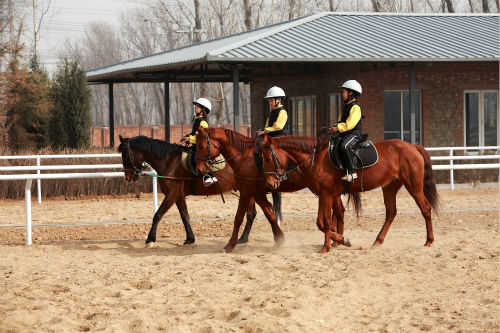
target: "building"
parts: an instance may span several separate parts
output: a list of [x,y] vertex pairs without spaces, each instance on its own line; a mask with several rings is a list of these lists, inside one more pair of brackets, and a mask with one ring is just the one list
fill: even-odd
[[[263,127],[269,110],[263,98],[268,88],[275,84],[287,92],[287,106],[293,135],[314,136],[319,128],[334,124],[340,107],[339,85],[348,79],[356,79],[363,85],[363,94],[359,99],[364,115],[363,128],[374,141],[397,138],[427,146],[470,146],[497,145],[499,141],[498,124],[500,32],[498,14],[440,14],[340,13],[325,12],[298,19],[253,30],[88,71],[88,82],[109,84],[111,99],[113,84],[124,82],[165,82],[165,109],[168,116],[168,86],[170,82],[233,82],[234,95],[238,97],[238,82],[250,83],[252,132]],[[238,129],[238,103],[235,103],[235,128]],[[169,126],[165,126],[165,137],[170,138]]]

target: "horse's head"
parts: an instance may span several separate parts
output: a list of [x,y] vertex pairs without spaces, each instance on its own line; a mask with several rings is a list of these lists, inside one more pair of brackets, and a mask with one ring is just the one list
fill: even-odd
[[207,128],[199,127],[196,138],[196,167],[199,172],[205,174],[209,172],[211,166],[215,161],[215,160],[220,154],[220,144],[217,140],[212,137],[209,137],[209,132]]
[[118,150],[122,155],[122,162],[126,181],[136,181],[139,177],[140,172],[143,168],[143,164],[144,160],[141,152],[135,152],[130,146],[128,138],[124,138],[120,135],[119,137],[120,143]]
[[264,180],[266,185],[269,189],[273,190],[280,186],[280,182],[287,179],[285,167],[288,159],[285,151],[278,148],[276,144],[269,135],[265,134],[259,138],[263,163]]

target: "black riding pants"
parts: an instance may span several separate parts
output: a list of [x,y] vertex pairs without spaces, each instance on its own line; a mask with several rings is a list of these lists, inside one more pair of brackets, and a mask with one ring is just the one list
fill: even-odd
[[352,174],[356,169],[353,162],[354,156],[352,148],[360,139],[359,133],[355,132],[342,136],[342,142],[340,146],[340,149],[345,168],[348,173]]

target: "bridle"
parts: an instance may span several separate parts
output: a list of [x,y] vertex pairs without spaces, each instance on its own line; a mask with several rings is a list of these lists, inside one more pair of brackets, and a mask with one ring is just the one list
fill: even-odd
[[[271,150],[272,157],[275,167],[275,171],[268,172],[264,171],[264,175],[275,175],[276,179],[281,182],[288,179],[288,174],[294,171],[299,169],[311,158],[311,162],[308,168],[311,168],[314,164],[315,155],[317,151],[321,151],[324,144],[324,142],[320,147],[316,147],[316,143],[313,150],[309,157],[307,158],[299,164],[292,168],[288,170],[282,165],[272,145],[270,145],[270,148],[261,148],[267,150]],[[283,173],[280,169],[284,170]]]
[[221,161],[216,161],[217,155],[215,158],[211,158],[210,151],[210,146],[213,145],[219,152],[220,154],[221,149],[219,145],[212,141],[211,141],[208,133],[208,131],[206,135],[207,143],[207,158],[204,158],[196,156],[196,160],[206,161],[204,162],[209,170],[213,164],[221,164],[226,162],[242,154],[242,152],[240,152],[234,155],[227,159],[219,160]]
[[[265,176],[267,174],[273,175],[274,174],[275,176],[280,182],[288,179],[287,173],[291,172],[293,170],[286,171],[285,167],[281,164],[277,155],[272,145],[271,144],[270,148],[262,148],[265,150],[270,150],[271,152],[275,168],[275,171],[271,172],[268,172],[264,171]],[[282,173],[280,170],[280,168],[284,170]]]
[[132,171],[134,172],[133,176],[138,176],[142,175],[142,171],[150,166],[147,163],[141,162],[139,167],[135,167],[135,158],[133,153],[130,148],[130,147],[127,142],[127,145],[123,145],[127,148],[122,150],[122,159],[124,163],[125,161],[133,167],[131,168],[123,168],[124,171]]

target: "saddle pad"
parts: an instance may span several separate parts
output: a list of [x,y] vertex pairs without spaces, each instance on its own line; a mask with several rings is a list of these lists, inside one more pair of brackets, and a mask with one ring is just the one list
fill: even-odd
[[[225,164],[226,164],[224,157],[220,154],[215,160],[216,163],[213,164],[210,171],[215,172],[219,171],[225,168]],[[188,152],[182,152],[181,158],[181,162],[182,166],[186,171],[191,172],[190,168],[188,166],[188,159],[189,155]]]
[[366,168],[371,166],[377,163],[379,158],[378,153],[375,147],[370,140],[366,142],[364,142],[359,145],[359,149],[354,149],[355,154],[359,157],[362,163],[362,168]]

